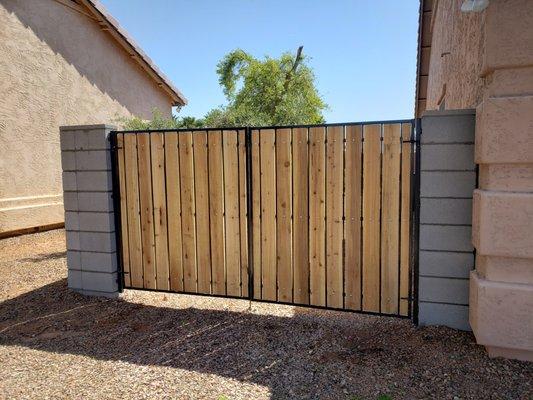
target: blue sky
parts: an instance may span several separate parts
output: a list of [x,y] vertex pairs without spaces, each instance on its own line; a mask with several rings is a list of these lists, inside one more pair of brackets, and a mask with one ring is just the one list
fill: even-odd
[[241,48],[257,57],[268,55],[275,57],[286,51],[296,52],[298,46],[303,45],[305,54],[311,57],[310,64],[314,70],[318,89],[330,107],[325,114],[327,122],[341,122],[409,118],[413,116],[415,82],[418,11],[419,0],[152,0],[101,0],[105,6],[187,98],[189,103],[179,114],[201,117],[211,108],[226,103],[216,73],[216,63],[227,53],[236,48]]

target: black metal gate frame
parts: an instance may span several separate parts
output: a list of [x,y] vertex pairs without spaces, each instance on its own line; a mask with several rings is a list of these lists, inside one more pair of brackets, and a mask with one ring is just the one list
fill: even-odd
[[[118,134],[134,134],[158,132],[177,132],[220,131],[225,130],[238,131],[245,130],[245,135],[247,210],[248,278],[248,297],[243,297],[198,293],[179,292],[155,289],[139,289],[133,288],[129,290],[137,290],[178,293],[202,296],[241,299],[265,303],[284,304],[309,308],[323,309],[409,319],[418,325],[418,291],[419,257],[420,215],[420,172],[421,148],[420,143],[422,131],[420,118],[414,119],[384,120],[322,124],[284,125],[201,128],[134,130],[111,131],[109,136],[110,144],[112,176],[112,194],[114,213],[115,232],[117,255],[117,281],[119,292],[123,292],[125,287],[122,252],[120,188],[118,165]],[[396,123],[412,123],[410,140],[402,142],[411,144],[411,180],[410,247],[409,296],[408,300],[410,305],[407,316],[392,315],[359,310],[340,309],[324,306],[305,304],[286,303],[272,300],[254,299],[253,244],[253,226],[252,157],[252,130],[268,129],[330,127],[351,125],[352,126],[378,124],[393,124]]]

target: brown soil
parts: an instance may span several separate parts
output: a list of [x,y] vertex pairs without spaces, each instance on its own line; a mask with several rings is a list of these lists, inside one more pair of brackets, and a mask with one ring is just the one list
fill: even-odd
[[483,348],[475,344],[472,334],[441,327],[417,328],[408,320],[254,303],[243,301],[137,291],[126,291],[121,299],[104,299],[85,297],[67,289],[63,230],[0,240],[0,398],[70,398],[87,399],[120,398],[229,399],[303,398],[322,399],[375,399],[383,393],[394,399],[430,398],[435,399],[533,399],[533,365],[523,362],[488,358]]

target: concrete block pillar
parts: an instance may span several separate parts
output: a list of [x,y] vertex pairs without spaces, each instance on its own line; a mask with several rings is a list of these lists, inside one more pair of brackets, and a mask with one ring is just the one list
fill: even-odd
[[474,255],[471,241],[472,197],[476,182],[476,172],[474,160],[475,110],[458,110],[456,111],[436,111],[426,112],[422,118],[421,153],[420,222],[419,263],[419,289],[418,304],[420,325],[444,325],[457,329],[470,330],[468,318],[469,290],[469,274],[474,265]]
[[60,128],[60,138],[63,179],[68,274],[68,287],[83,294],[113,297],[118,295],[117,253],[113,207],[111,158],[109,134],[115,127],[107,125],[88,125],[84,126],[65,126]]

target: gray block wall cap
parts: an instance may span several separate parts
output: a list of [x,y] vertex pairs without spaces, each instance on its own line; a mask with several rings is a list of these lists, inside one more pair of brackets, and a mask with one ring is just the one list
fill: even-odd
[[441,110],[443,111],[435,110],[430,110],[426,111],[422,114],[422,118],[426,117],[447,116],[468,115],[475,115],[477,110],[473,109],[456,109],[454,110]]
[[103,130],[101,129],[110,130],[115,130],[118,128],[114,125],[106,124],[95,124],[91,125],[72,125],[60,126],[60,132],[83,130]]

